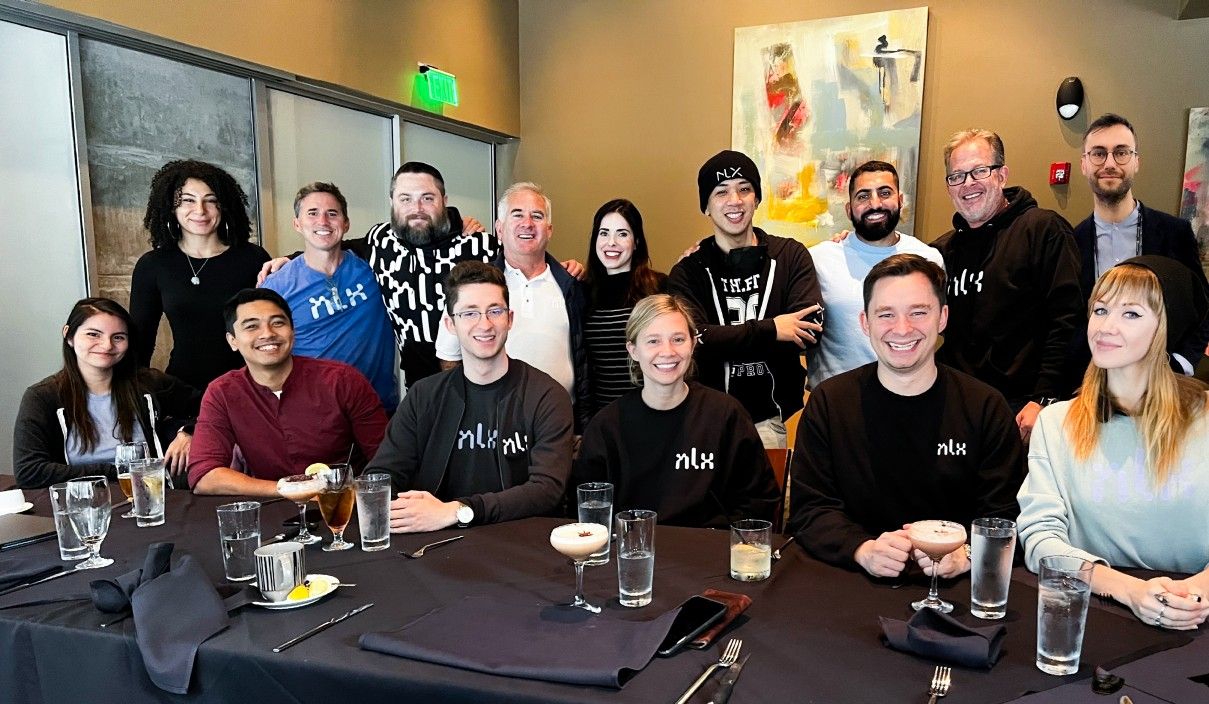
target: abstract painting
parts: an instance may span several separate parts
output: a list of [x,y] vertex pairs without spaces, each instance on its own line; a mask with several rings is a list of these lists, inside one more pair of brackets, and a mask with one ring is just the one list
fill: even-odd
[[1185,167],[1183,181],[1180,216],[1191,221],[1200,252],[1202,267],[1209,271],[1209,107],[1190,109]]
[[898,230],[911,235],[913,228],[927,34],[927,7],[817,20],[735,29],[732,131],[732,147],[749,155],[761,169],[763,198],[755,222],[775,234],[795,237],[809,246],[850,225],[845,212],[849,172],[863,162],[874,159],[891,162],[899,172],[901,191],[907,196]]

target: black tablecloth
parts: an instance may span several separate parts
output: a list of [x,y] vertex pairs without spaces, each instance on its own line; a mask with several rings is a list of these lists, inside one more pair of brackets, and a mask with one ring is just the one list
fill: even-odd
[[[356,583],[309,607],[282,612],[248,607],[232,616],[231,627],[200,646],[191,694],[179,698],[156,689],[148,680],[138,656],[130,619],[107,630],[98,626],[109,618],[84,601],[3,608],[12,604],[86,594],[88,579],[119,574],[139,566],[149,542],[174,541],[178,554],[188,552],[218,584],[223,574],[214,507],[230,500],[169,493],[165,525],[138,529],[133,520],[114,518],[102,552],[116,563],[85,576],[71,576],[0,598],[0,697],[7,701],[133,702],[182,700],[282,702],[403,701],[428,702],[664,702],[673,700],[718,654],[718,649],[684,652],[670,659],[657,659],[621,690],[571,686],[477,673],[359,650],[357,640],[363,632],[396,628],[437,607],[452,605],[466,596],[518,591],[549,602],[564,601],[574,589],[573,570],[547,543],[554,519],[533,519],[418,536],[394,536],[391,551],[324,553],[315,545],[306,551],[308,570]],[[728,536],[725,531],[661,527],[657,534],[654,603],[643,609],[625,609],[617,603],[616,563],[586,570],[585,593],[621,619],[650,620],[708,587],[749,594],[754,604],[718,642],[733,635],[744,639],[743,653],[752,655],[731,702],[924,702],[934,663],[888,649],[879,642],[878,616],[910,618],[909,603],[927,590],[921,575],[899,588],[814,561],[794,545],[774,568],[770,580],[742,584],[728,579]],[[1004,658],[990,672],[955,668],[950,702],[1003,702],[1089,677],[1094,664],[1119,661],[1186,642],[1186,636],[1141,624],[1120,608],[1091,610],[1080,673],[1064,678],[1048,676],[1034,667],[1036,590],[1018,580],[1011,587]],[[327,619],[372,600],[376,606],[278,655],[270,648]],[[958,605],[955,613],[965,623],[984,625],[968,615],[969,581],[942,582],[942,596]],[[280,502],[262,508],[262,534],[272,536],[283,519],[298,515],[292,503]],[[421,560],[408,560],[395,552],[462,532],[466,539],[435,549]],[[54,554],[58,547],[52,542],[21,548],[21,552]],[[693,701],[707,701],[711,683]],[[356,541],[355,519],[346,536]]]

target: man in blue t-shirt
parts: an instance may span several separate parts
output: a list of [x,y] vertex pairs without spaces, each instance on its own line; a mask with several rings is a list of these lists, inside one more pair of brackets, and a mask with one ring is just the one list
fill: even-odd
[[339,245],[349,228],[346,200],[334,183],[313,182],[300,189],[294,201],[294,229],[304,237],[305,247],[302,256],[291,260],[264,281],[263,286],[278,292],[288,302],[296,324],[295,354],[344,362],[361,371],[373,386],[388,414],[393,413],[398,403],[397,381],[394,372],[394,344],[388,317],[369,264],[355,256],[347,256]]

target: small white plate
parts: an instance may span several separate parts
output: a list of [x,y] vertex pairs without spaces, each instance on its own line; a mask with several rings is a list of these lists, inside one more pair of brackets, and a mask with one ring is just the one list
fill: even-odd
[[30,502],[25,502],[14,506],[0,509],[0,515],[5,515],[22,513],[31,509],[34,505]]
[[255,605],[274,610],[283,610],[303,607],[314,603],[336,591],[340,580],[332,576],[319,574],[308,574],[305,580],[314,581],[318,578],[326,581],[331,587],[327,590],[317,594],[312,587],[312,594],[308,598],[294,601],[287,600],[279,602],[257,601],[251,602]]

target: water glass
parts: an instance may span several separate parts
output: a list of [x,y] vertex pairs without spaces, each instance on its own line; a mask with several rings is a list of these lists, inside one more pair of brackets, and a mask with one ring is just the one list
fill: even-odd
[[225,576],[230,581],[251,581],[256,575],[255,550],[259,547],[261,534],[259,512],[261,504],[255,501],[247,501],[221,505],[217,509],[217,515]]
[[[135,461],[144,460],[150,457],[147,443],[143,442],[119,443],[115,449],[115,465],[120,488],[127,499],[133,500],[133,494],[130,473],[130,464]],[[135,512],[132,508],[125,513],[120,515],[121,518],[135,518]]]
[[971,614],[982,619],[1001,619],[1006,615],[1006,611],[1016,539],[1016,522],[1001,518],[978,518],[971,523]]
[[90,551],[88,559],[78,565],[76,569],[93,569],[105,567],[113,563],[113,559],[101,557],[100,547],[107,534],[111,516],[111,495],[107,477],[97,475],[73,479],[67,482],[66,493],[66,504],[68,521],[80,540]]
[[[578,519],[579,523],[594,523],[608,527],[612,525],[613,494],[614,490],[613,484],[605,482],[589,482],[581,484],[577,487]],[[610,550],[610,543],[606,544],[600,551],[592,554],[584,564],[588,566],[597,566],[607,564],[609,560]]]
[[651,603],[653,596],[653,573],[655,550],[655,531],[657,515],[655,511],[645,510],[629,510],[616,513],[616,531],[618,543],[618,572],[620,605],[628,607],[641,607]]
[[80,540],[78,535],[72,527],[68,517],[67,500],[67,483],[60,483],[49,486],[49,493],[51,501],[61,560],[70,561],[85,559],[89,554],[89,550]]
[[746,519],[737,521],[731,526],[730,539],[730,578],[740,581],[761,581],[770,577],[771,567],[771,522],[758,519]]
[[165,522],[165,486],[166,472],[163,459],[147,459],[130,462],[130,470],[135,519],[137,527],[149,527],[161,525]]
[[383,550],[390,547],[390,520],[391,476],[385,473],[370,473],[354,480],[355,491],[362,550],[367,552]]
[[1042,671],[1054,675],[1068,675],[1078,672],[1091,590],[1091,580],[1094,563],[1078,557],[1066,556],[1049,556],[1041,559],[1038,577],[1038,605],[1036,666]]
[[304,581],[306,576],[304,546],[295,542],[282,542],[259,547],[254,552],[258,587],[265,600],[272,602],[279,602],[285,600],[290,592]]

